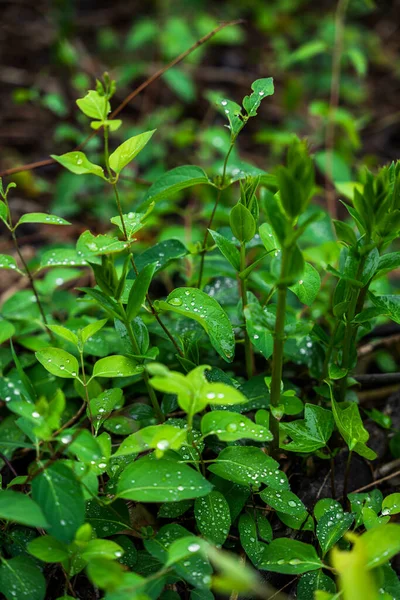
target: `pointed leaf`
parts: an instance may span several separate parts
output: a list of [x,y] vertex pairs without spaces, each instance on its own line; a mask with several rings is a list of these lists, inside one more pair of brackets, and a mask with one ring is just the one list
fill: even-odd
[[54,160],[73,173],[78,175],[85,174],[93,174],[105,180],[104,172],[101,166],[91,163],[83,152],[74,151],[59,156],[55,155],[50,155]]
[[216,410],[207,413],[202,419],[201,424],[201,429],[203,436],[212,435],[216,435],[221,441],[235,441],[241,439],[252,439],[258,441],[271,441],[273,437],[270,431],[266,428],[255,423],[248,418],[240,414],[223,410]]
[[142,210],[151,203],[166,198],[179,191],[199,184],[204,184],[213,185],[204,171],[204,170],[196,166],[188,165],[175,168],[162,175],[148,190],[140,206]]
[[0,491],[0,519],[34,527],[46,528],[48,524],[40,508],[29,496],[9,490],[5,491]]
[[155,129],[132,137],[121,144],[109,157],[109,162],[111,169],[118,174],[120,173],[125,166],[134,159],[145,146],[155,132]]
[[217,491],[211,491],[208,495],[195,499],[194,512],[197,526],[201,534],[207,539],[217,545],[222,545],[225,541],[228,535],[231,523],[231,517],[228,503],[222,494]]
[[322,567],[322,563],[313,546],[293,539],[280,538],[272,541],[265,550],[262,560],[259,565],[260,569],[286,574],[299,574],[319,569]]

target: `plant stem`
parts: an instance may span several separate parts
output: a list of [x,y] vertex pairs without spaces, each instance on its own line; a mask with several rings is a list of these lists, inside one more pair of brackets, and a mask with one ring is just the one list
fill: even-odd
[[349,451],[349,454],[347,460],[345,473],[343,491],[343,498],[345,502],[346,500],[348,491],[348,487],[350,471],[353,451]]
[[[272,365],[272,373],[270,391],[270,403],[272,407],[277,407],[280,403],[283,362],[284,346],[284,331],[286,308],[287,284],[285,283],[288,260],[288,255],[290,248],[283,248],[282,249],[280,280],[277,286],[278,291],[278,295],[274,336],[274,341]],[[274,438],[272,442],[272,449],[276,450],[279,445],[279,421],[271,414],[270,428]]]
[[[16,251],[25,271],[30,283],[30,286],[34,294],[44,325],[47,326],[48,322],[38,293],[36,287],[33,276],[20,250],[15,232],[12,229],[11,234]],[[52,333],[46,326],[46,330],[51,340],[55,339]]]
[[[247,378],[249,379],[253,376],[254,366],[254,358],[252,345],[247,331],[246,327],[244,328],[245,344],[245,356],[246,370]],[[247,303],[247,282],[245,278],[239,278],[240,288],[240,293],[242,301],[243,315],[245,321],[244,310]],[[243,271],[246,267],[246,251],[245,244],[246,243],[242,242],[240,248],[240,271]]]
[[[144,369],[142,374],[145,385],[154,410],[158,420],[160,423],[164,422],[165,418],[160,406],[154,389],[150,383],[149,376],[146,370]],[[130,322],[127,317],[126,312],[121,302],[120,307],[123,313],[124,317],[124,324],[131,342],[133,350],[136,355],[140,355],[140,349],[135,336]]]
[[[182,350],[171,333],[162,321],[153,304],[149,295],[150,294],[146,294],[146,299],[149,305],[149,307],[153,315],[163,330],[174,346],[180,356],[184,356]],[[121,221],[124,236],[125,240],[129,242],[124,218],[120,201],[119,193],[117,187],[116,183],[113,183],[113,186],[116,200],[117,208]],[[138,270],[135,263],[134,258],[129,247],[130,260],[134,271],[137,276],[138,274]]]
[[91,432],[93,436],[94,434],[93,418],[90,404],[90,400],[87,386],[87,382],[84,364],[83,353],[83,351],[80,352],[80,356],[82,375],[82,379],[85,392],[86,403],[88,411],[89,411]]
[[201,251],[201,256],[199,272],[199,276],[197,286],[200,290],[201,287],[204,267],[205,255],[207,250],[206,246],[208,239],[209,233],[209,229],[211,229],[216,211],[224,188],[225,179],[228,160],[235,143],[236,137],[231,140],[230,146],[224,160],[222,175],[221,179],[221,183],[219,187],[215,203],[209,220],[206,228]]

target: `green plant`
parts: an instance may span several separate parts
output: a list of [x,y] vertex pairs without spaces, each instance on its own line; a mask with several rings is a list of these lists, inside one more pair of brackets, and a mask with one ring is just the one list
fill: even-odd
[[[29,266],[20,252],[15,230],[26,223],[69,225],[64,219],[41,213],[26,214],[13,226],[9,186],[1,191],[0,218],[8,229],[32,291],[20,290],[5,301],[1,310],[0,341],[5,343],[0,358],[4,377],[0,382],[4,419],[0,427],[0,457],[11,474],[0,492],[1,545],[0,590],[7,599],[44,599],[51,566],[64,582],[57,584],[57,597],[72,598],[82,572],[90,589],[101,590],[107,600],[177,597],[190,589],[191,598],[213,599],[212,591],[267,597],[273,593],[258,577],[256,569],[297,577],[297,598],[386,598],[399,596],[399,581],[389,562],[400,550],[399,526],[390,518],[400,512],[400,494],[383,494],[379,491],[347,493],[352,453],[375,460],[354,391],[357,341],[380,320],[400,321],[400,295],[383,293],[380,284],[400,263],[400,252],[385,252],[400,234],[400,166],[392,164],[375,174],[366,172],[355,188],[349,222],[334,221],[336,240],[326,211],[310,203],[316,191],[313,160],[305,143],[293,137],[285,164],[271,174],[240,161],[232,152],[239,133],[274,87],[270,78],[255,81],[242,106],[218,96],[217,106],[229,120],[230,141],[220,173],[214,178],[199,166],[178,166],[157,178],[131,212],[124,213],[120,189],[121,173],[148,144],[157,143],[154,129],[131,137],[111,151],[112,138],[122,121],[109,118],[116,83],[106,76],[76,104],[95,130],[103,130],[104,163],[96,165],[80,150],[53,157],[71,173],[97,177],[114,195],[117,214],[110,219],[114,229],[106,234],[81,233],[75,248],[47,248]],[[178,237],[162,238],[137,253],[137,238],[157,225],[162,206],[176,207],[173,198],[193,187],[201,193],[202,185],[217,195],[203,235],[185,243],[183,223]],[[332,481],[335,485],[335,456],[348,453],[342,495],[306,500],[292,490],[291,475],[309,462],[331,465]],[[215,229],[222,192],[229,187],[238,200],[219,230]],[[60,290],[58,286],[78,278],[88,271],[96,285]],[[12,256],[1,255],[2,269],[20,270]],[[303,372],[303,387],[291,375],[297,367]],[[242,552],[254,568],[231,556]],[[334,265],[327,265],[325,241]],[[384,423],[381,413],[375,409],[375,420]],[[329,293],[320,286],[322,273]]]

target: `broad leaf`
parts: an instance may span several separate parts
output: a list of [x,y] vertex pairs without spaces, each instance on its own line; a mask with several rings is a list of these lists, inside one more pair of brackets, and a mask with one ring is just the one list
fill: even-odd
[[121,144],[109,157],[109,162],[111,169],[118,174],[120,173],[125,166],[134,159],[145,146],[156,130],[152,130],[132,137]]
[[196,499],[194,506],[194,512],[197,526],[201,534],[207,539],[217,545],[222,545],[225,541],[228,535],[231,523],[231,517],[228,503],[222,494],[217,491],[212,491],[207,495]]
[[246,329],[250,340],[253,346],[267,359],[272,355],[273,349],[273,336],[272,332],[269,328],[271,324],[259,303],[251,302],[244,307],[244,312],[246,323]]
[[75,101],[80,110],[87,116],[91,118],[100,120],[101,121],[106,118],[107,114],[111,111],[110,106],[108,99],[105,95],[101,95],[95,90],[91,90],[82,98]]
[[318,272],[310,263],[305,263],[304,270],[300,280],[289,288],[298,298],[302,303],[308,306],[312,305],[318,294],[321,284],[321,280]]
[[253,93],[249,96],[245,96],[243,100],[243,106],[247,113],[249,117],[253,117],[257,115],[257,111],[261,103],[262,99],[268,96],[273,95],[274,89],[273,78],[265,78],[259,79],[253,82],[251,86]]
[[46,592],[46,581],[40,569],[31,558],[21,555],[4,561],[0,567],[0,592],[2,592],[7,600],[44,600]]
[[280,424],[280,431],[292,439],[291,443],[281,445],[283,449],[298,452],[312,452],[324,447],[331,437],[334,427],[334,418],[332,412],[316,405],[306,404],[304,411],[304,420],[299,420]]
[[351,526],[354,520],[354,515],[350,513],[345,513],[341,510],[333,510],[325,513],[320,519],[317,525],[316,532],[317,537],[324,555],[339,541]]
[[71,249],[57,249],[44,252],[41,258],[40,265],[39,269],[43,269],[49,267],[72,267],[87,266],[87,261],[83,257],[82,253]]
[[29,496],[9,490],[5,491],[0,491],[0,519],[34,527],[46,528],[48,524],[39,506]]
[[157,425],[145,427],[125,438],[118,449],[114,456],[120,456],[138,453],[151,448],[156,450],[156,456],[161,457],[166,450],[179,450],[186,442],[187,430],[168,424]]
[[146,266],[151,263],[156,263],[156,272],[160,271],[172,261],[186,256],[188,253],[187,249],[182,242],[177,239],[171,239],[162,241],[149,248],[137,256],[135,259],[136,266],[139,272]]
[[179,191],[199,184],[204,184],[213,185],[204,171],[204,170],[196,166],[187,165],[175,168],[162,175],[148,190],[140,206],[141,210],[151,203],[166,198]]
[[201,424],[201,431],[204,436],[215,435],[222,441],[235,441],[241,439],[250,439],[258,441],[271,441],[273,437],[270,431],[266,428],[255,423],[248,418],[240,414],[223,410],[216,410],[207,413],[202,419]]
[[148,215],[148,211],[144,213],[139,213],[131,212],[124,214],[122,220],[119,215],[111,218],[112,223],[118,226],[122,234],[127,234],[127,239],[131,239],[135,233],[144,227],[144,222]]
[[93,163],[91,163],[83,152],[75,151],[58,156],[56,155],[50,155],[54,160],[73,173],[78,175],[85,174],[92,174],[105,179],[104,173],[102,167]]
[[1,344],[12,337],[15,333],[15,329],[14,325],[10,322],[5,320],[1,320],[0,323],[0,344]]
[[78,376],[79,372],[79,365],[77,359],[71,354],[59,348],[52,348],[48,347],[35,353],[37,359],[45,368],[48,371],[54,375],[64,378],[74,378]]
[[52,536],[47,535],[38,537],[31,541],[28,545],[28,550],[30,554],[45,562],[52,563],[61,562],[69,558],[68,550],[68,546],[62,542],[61,542]]
[[185,465],[164,458],[157,460],[147,457],[136,461],[127,467],[121,474],[118,482],[117,491],[119,497],[142,502],[176,502],[182,500],[200,497],[208,494],[212,488],[211,484],[197,471]]
[[340,433],[347,444],[350,451],[354,451],[369,460],[374,460],[377,456],[375,452],[365,445],[369,438],[369,434],[363,424],[358,407],[354,402],[346,403],[337,403],[332,396],[332,408],[335,421]]
[[56,462],[48,467],[41,473],[33,479],[32,486],[32,495],[33,499],[40,507],[49,525],[47,529],[51,535],[60,541],[70,543],[74,538],[75,533],[84,521],[85,509],[83,496],[80,483],[79,484],[72,470],[60,462]]
[[262,560],[259,565],[260,569],[286,574],[299,574],[319,569],[322,567],[322,563],[313,546],[293,539],[280,538],[272,541],[265,550]]
[[388,524],[378,526],[364,533],[361,538],[367,553],[367,567],[371,569],[386,563],[394,556],[400,552],[400,524],[390,523]]
[[278,467],[278,463],[259,448],[249,446],[243,447],[238,446],[236,447],[228,447],[221,451],[214,464],[209,466],[209,470],[215,474],[223,478],[238,484],[245,485],[259,486],[263,482],[268,483],[269,479],[277,475],[275,473]]
[[295,494],[288,490],[277,490],[270,488],[266,488],[261,492],[260,496],[264,502],[279,512],[290,515],[303,515],[306,510],[306,508],[303,503]]
[[335,583],[331,578],[324,574],[322,570],[320,571],[312,571],[301,576],[298,583],[296,593],[297,600],[316,600],[315,592],[319,590],[328,592],[333,595],[336,591],[336,587]]
[[55,215],[51,215],[44,213],[27,213],[21,217],[16,225],[17,228],[20,224],[31,223],[41,223],[51,225],[70,225],[70,223],[64,219]]
[[120,355],[116,355],[110,356],[101,359],[96,362],[93,369],[92,378],[97,377],[127,377],[141,373],[143,369],[133,359]]
[[223,235],[213,230],[209,230],[212,237],[218,248],[222,254],[235,269],[236,271],[240,271],[240,255],[239,251],[234,243]]
[[16,262],[14,258],[8,255],[0,254],[0,269],[11,270],[17,272],[22,275],[26,275],[23,271],[19,269]]
[[177,288],[167,297],[166,301],[158,301],[157,304],[161,310],[171,310],[179,314],[195,320],[202,326],[208,335],[213,346],[223,359],[230,363],[234,357],[235,341],[234,334],[230,320],[225,312],[217,301],[202,291],[195,288]]

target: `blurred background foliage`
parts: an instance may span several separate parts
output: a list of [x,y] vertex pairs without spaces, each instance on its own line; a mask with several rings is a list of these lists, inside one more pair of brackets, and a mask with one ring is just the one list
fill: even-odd
[[[257,117],[240,137],[232,163],[240,160],[270,172],[282,158],[293,133],[309,139],[319,172],[322,205],[326,162],[326,126],[331,117],[335,124],[333,175],[337,188],[346,194],[346,184],[357,180],[364,164],[371,168],[399,157],[400,117],[398,102],[400,83],[399,45],[400,1],[348,0],[343,37],[338,109],[330,114],[332,60],[335,50],[335,13],[338,5],[330,0],[246,0],[149,0],[79,1],[75,0],[2,1],[0,36],[3,65],[0,76],[0,134],[1,138],[0,167],[4,169],[71,150],[90,132],[74,104],[106,69],[119,84],[113,107],[144,80],[224,20],[243,19],[243,23],[225,29],[149,87],[123,111],[124,124],[114,142],[147,129],[157,128],[157,133],[131,169],[123,191],[125,206],[131,210],[137,205],[148,184],[167,169],[182,164],[197,164],[216,174],[229,143],[229,133],[208,96],[214,89],[237,101],[247,94],[253,79],[274,76],[276,94],[263,104]],[[68,235],[81,232],[80,218],[84,215],[84,225],[102,230],[115,209],[102,182],[86,177],[77,178],[55,166],[14,175],[23,210],[48,209],[75,222]],[[214,201],[211,191],[194,189],[183,204],[176,200],[176,212],[169,215],[161,236],[171,237],[181,215],[183,222],[208,214]],[[94,137],[86,150],[94,159],[101,151],[100,139]],[[168,207],[161,203],[157,210],[159,218]],[[222,204],[220,219],[226,221]]]

